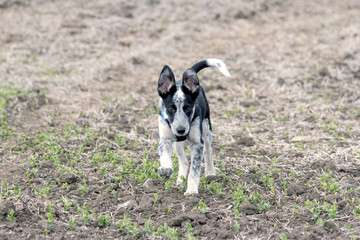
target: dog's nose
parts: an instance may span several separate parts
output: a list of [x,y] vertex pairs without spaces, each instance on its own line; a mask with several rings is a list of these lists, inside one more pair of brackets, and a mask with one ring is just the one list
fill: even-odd
[[179,134],[184,134],[185,132],[185,128],[183,127],[177,127],[176,130],[178,133]]

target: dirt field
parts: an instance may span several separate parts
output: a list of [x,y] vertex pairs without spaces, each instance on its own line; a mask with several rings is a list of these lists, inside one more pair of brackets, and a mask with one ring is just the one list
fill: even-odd
[[[232,1],[176,1],[154,0],[138,1],[52,0],[0,0],[0,239],[262,239],[360,239],[360,0],[283,1],[278,0]],[[206,58],[224,59],[232,76],[229,80],[213,69],[205,69],[198,75],[210,103],[214,133],[213,148],[217,177],[201,179],[199,195],[184,197],[184,188],[176,186],[177,160],[174,156],[175,172],[169,180],[160,179],[156,171],[159,166],[157,121],[158,113],[157,79],[164,64],[170,65],[178,79],[185,69]]]

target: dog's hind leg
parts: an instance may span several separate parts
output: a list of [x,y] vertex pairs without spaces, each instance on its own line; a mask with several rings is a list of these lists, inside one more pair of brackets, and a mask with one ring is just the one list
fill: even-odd
[[173,136],[173,135],[170,129],[161,117],[160,115],[159,117],[159,136],[160,134],[159,149],[158,147],[160,158],[160,166],[158,169],[158,173],[160,177],[165,178],[169,178],[171,175],[173,171],[172,160],[171,161],[172,149],[172,145],[174,141]]
[[212,141],[212,135],[210,121],[209,119],[204,119],[202,124],[203,126],[203,135],[202,135],[204,142],[204,148],[205,168],[205,176],[213,175],[217,174],[216,173],[213,162],[212,155],[212,149],[211,145]]
[[188,161],[186,158],[184,150],[184,142],[175,142],[174,144],[174,148],[175,152],[178,157],[179,165],[179,171],[178,175],[177,182],[176,182],[179,187],[179,185],[181,186],[183,182],[183,181],[181,178],[181,176],[186,178],[187,177],[188,169]]

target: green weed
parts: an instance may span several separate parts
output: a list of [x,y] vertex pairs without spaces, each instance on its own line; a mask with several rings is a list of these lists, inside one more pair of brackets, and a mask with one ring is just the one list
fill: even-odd
[[[130,220],[130,215],[126,213],[124,216],[123,220],[119,220],[115,223],[118,228],[119,228],[119,231],[124,232],[132,236],[136,239],[138,239],[140,236],[141,230],[136,224],[132,224]],[[150,232],[153,232],[153,229],[151,224],[150,223],[150,219],[145,225],[146,230]]]
[[109,214],[106,214],[104,217],[101,213],[98,217],[98,226],[102,228],[106,228],[110,226],[111,222],[111,218]]
[[188,221],[185,225],[185,227],[187,230],[186,235],[185,233],[185,237],[189,240],[196,240],[195,233],[192,226]]
[[15,212],[12,208],[10,212],[7,216],[6,219],[6,220],[10,222],[16,222],[16,217],[14,215]]
[[71,230],[72,230],[76,227],[77,223],[77,221],[73,218],[71,216],[68,222],[70,231]]
[[224,198],[226,194],[224,189],[221,187],[221,183],[215,182],[216,181],[211,181],[211,182],[207,187],[205,190],[206,191],[216,195],[220,195],[223,199]]
[[167,209],[167,213],[170,214],[172,213],[172,205],[168,205]]
[[156,232],[156,235],[160,236],[161,235],[165,235],[166,239],[173,240],[177,240],[179,235],[175,229],[168,226],[166,222],[165,222],[163,226],[159,226]]
[[197,209],[202,213],[205,214],[207,210],[207,207],[205,203],[201,201],[198,203],[198,205]]
[[45,215],[47,219],[47,225],[45,229],[44,228],[44,232],[47,236],[50,233],[54,225],[54,212],[55,214],[54,205],[52,204],[48,204],[48,211]]

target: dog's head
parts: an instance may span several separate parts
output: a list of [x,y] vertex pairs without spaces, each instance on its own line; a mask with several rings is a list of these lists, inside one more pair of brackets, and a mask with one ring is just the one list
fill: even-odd
[[195,102],[198,96],[200,91],[199,80],[195,71],[191,68],[186,70],[183,75],[182,80],[176,83],[174,75],[172,71],[169,67],[165,65],[160,75],[158,82],[158,92],[163,101],[165,109],[164,110],[170,126],[173,133],[177,136],[185,136],[189,133],[190,129],[191,122],[195,112]]

